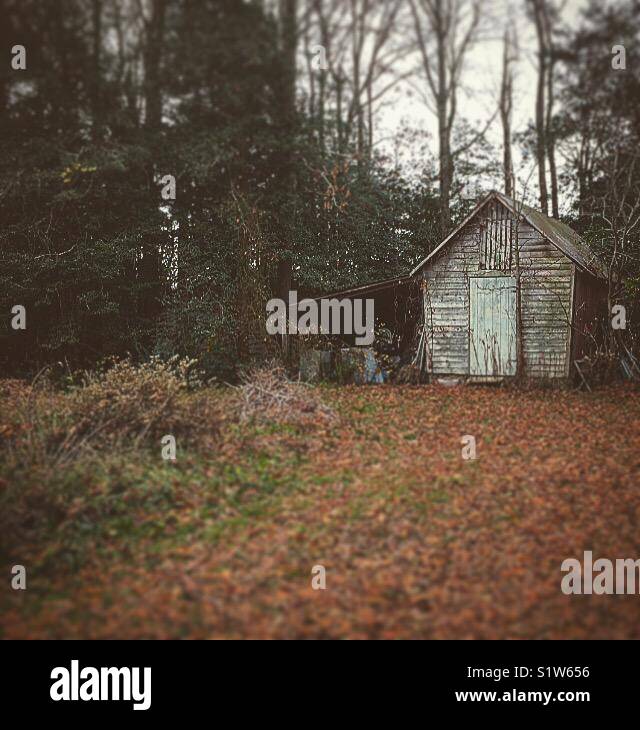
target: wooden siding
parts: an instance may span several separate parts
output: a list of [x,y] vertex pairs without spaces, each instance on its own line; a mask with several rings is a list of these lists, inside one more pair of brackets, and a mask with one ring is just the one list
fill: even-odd
[[485,207],[482,214],[478,216],[481,228],[480,251],[480,268],[484,270],[510,271],[512,264],[512,243],[514,228],[514,221],[511,212],[497,201],[493,201]]
[[425,294],[426,300],[428,364],[428,369],[435,374],[469,374],[469,288],[468,275],[479,273],[480,227],[477,223],[466,226],[435,259],[424,270],[426,285]]
[[[570,324],[572,316],[574,264],[535,229],[524,221],[514,228],[518,233],[521,274],[522,338],[525,374],[532,377],[566,377],[569,373]],[[483,214],[481,210],[424,268],[425,289],[428,369],[435,375],[469,375],[470,349],[469,325],[470,317],[469,294],[469,276],[490,276],[500,273],[481,269],[480,254],[481,250]],[[504,274],[515,274],[515,254],[511,271]]]
[[521,321],[525,376],[554,378],[568,376],[569,354],[572,313],[572,293],[574,265],[570,260],[529,224],[521,222],[518,229],[521,275]]

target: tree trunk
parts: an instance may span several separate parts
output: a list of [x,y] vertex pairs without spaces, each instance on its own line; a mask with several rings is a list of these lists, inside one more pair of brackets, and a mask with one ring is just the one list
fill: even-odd
[[[140,264],[140,275],[143,287],[142,292],[142,313],[150,322],[155,322],[160,312],[162,291],[161,270],[161,254],[160,247],[163,234],[159,229],[160,223],[158,211],[160,203],[159,190],[156,184],[154,167],[151,163],[147,172],[149,178],[150,200],[149,218],[151,229],[146,235],[142,248],[142,256]],[[153,0],[151,18],[147,26],[144,53],[144,66],[145,126],[150,132],[158,130],[161,126],[162,116],[162,96],[160,84],[160,65],[165,26],[166,0]]]
[[437,68],[437,106],[439,145],[439,168],[440,222],[441,236],[445,238],[450,226],[450,200],[453,171],[453,163],[450,146],[450,134],[451,130],[449,122],[448,96],[451,92],[447,87],[446,58],[446,47],[447,35],[442,22],[440,2],[437,0],[436,5],[437,12],[436,18]]
[[367,110],[368,114],[367,135],[368,133],[367,142],[367,155],[370,161],[371,160],[373,151],[373,112],[372,89],[372,84],[370,79],[367,85]]
[[[450,206],[456,156],[461,150],[451,151],[451,135],[457,112],[456,100],[461,68],[466,54],[477,33],[480,16],[480,4],[473,2],[466,9],[463,3],[454,3],[443,0],[425,0],[419,4],[416,0],[409,0],[419,49],[430,95],[435,105],[438,122],[439,168],[439,221],[441,234],[443,238],[449,230],[451,221]],[[468,20],[466,28],[463,32],[465,9],[470,10],[465,16]],[[430,39],[435,46],[435,55],[429,43]],[[423,20],[428,29],[423,30]]]
[[160,85],[160,65],[165,23],[166,0],[152,0],[152,14],[148,29],[145,50],[145,126],[150,129],[156,129],[161,125],[162,111],[162,97]]
[[[295,87],[296,81],[297,21],[297,0],[279,0],[279,41],[281,65],[280,70],[281,79],[277,88],[280,123],[284,139],[290,139],[295,135],[296,119]],[[287,303],[292,284],[293,250],[295,245],[285,227],[277,260],[277,296]],[[294,205],[296,183],[294,160],[287,145],[287,151],[283,154],[281,162],[281,181],[285,194]],[[289,355],[289,341],[287,335],[282,338],[283,354],[286,360]]]
[[[0,47],[7,49],[12,48],[13,39],[17,37],[17,23],[8,10],[6,0],[0,0],[0,15],[3,19],[3,24],[0,28]],[[8,107],[9,92],[11,77],[10,63],[7,55],[4,62],[0,66],[0,118],[6,111]]]
[[344,140],[345,134],[344,134],[343,111],[343,78],[339,70],[335,81],[336,85],[336,116],[338,151],[342,153],[344,146]]
[[538,41],[538,73],[536,103],[536,156],[538,171],[540,202],[540,206],[543,213],[548,214],[548,195],[546,177],[546,162],[547,148],[545,131],[546,127],[546,120],[545,93],[547,69],[547,53],[544,26],[542,0],[530,0],[534,11],[534,18]]
[[507,30],[504,37],[503,60],[500,105],[500,113],[503,135],[503,171],[505,195],[512,197],[514,193],[511,129],[511,116],[513,100],[513,76],[511,71],[510,44],[508,32]]
[[525,365],[524,354],[522,308],[522,273],[520,263],[520,245],[519,232],[521,217],[521,210],[522,206],[515,198],[516,192],[514,188],[513,193],[516,211],[512,235],[513,235],[512,244],[514,259],[514,269],[516,284],[516,378],[521,380],[524,376]]
[[553,106],[554,102],[553,85],[554,60],[553,55],[549,61],[547,72],[547,110],[545,128],[546,146],[549,165],[551,192],[552,216],[557,219],[559,217],[558,186],[557,171],[555,157],[555,139],[553,125]]
[[92,119],[92,136],[94,141],[98,139],[100,127],[102,120],[101,87],[101,69],[102,21],[102,0],[93,0],[92,5],[92,60],[91,97]]
[[[318,135],[320,149],[324,157],[325,147],[325,106],[327,95],[327,69],[323,67],[319,69],[317,116],[318,122]],[[330,46],[330,36],[327,21],[322,12],[322,8],[320,0],[315,0],[315,8],[320,29],[321,44],[325,49],[327,61],[329,60],[331,51]]]
[[445,121],[442,123],[442,109],[439,108],[438,112],[439,124],[439,204],[441,237],[445,238],[450,226],[450,201],[453,170],[453,162],[451,158],[449,131],[446,121],[446,109],[444,113]]

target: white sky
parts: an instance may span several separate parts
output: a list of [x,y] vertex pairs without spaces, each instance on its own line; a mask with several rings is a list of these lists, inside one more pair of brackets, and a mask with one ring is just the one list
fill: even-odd
[[[525,0],[484,0],[482,10],[491,18],[484,38],[468,52],[462,78],[463,89],[458,102],[458,120],[465,118],[477,129],[482,129],[496,109],[501,76],[504,30],[507,21],[518,30],[519,58],[514,67],[514,107],[512,125],[513,134],[522,131],[534,117],[537,75],[536,68],[537,43],[534,24],[525,15]],[[407,97],[408,85],[402,84],[391,92],[379,115],[375,135],[384,151],[392,153],[392,146],[388,139],[404,121],[414,128],[427,131],[432,135],[431,146],[433,153],[437,153],[437,122],[434,115],[416,95]],[[528,201],[537,204],[537,171],[531,173],[531,164],[521,171],[521,151],[514,145],[513,150],[519,191],[530,174],[527,195]],[[587,5],[587,0],[566,0],[561,16],[564,24],[576,27],[581,9]],[[502,131],[499,116],[495,117],[487,133],[488,138],[495,145],[499,163],[502,155]],[[483,188],[502,187],[501,180],[481,180]],[[419,83],[427,84],[421,73]]]

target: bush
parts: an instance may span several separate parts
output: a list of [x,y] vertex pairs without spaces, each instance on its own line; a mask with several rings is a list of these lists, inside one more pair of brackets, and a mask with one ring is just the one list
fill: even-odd
[[188,410],[180,407],[179,396],[201,384],[194,370],[195,361],[175,358],[165,362],[153,356],[147,363],[137,365],[125,360],[116,362],[106,372],[86,373],[82,386],[73,390],[69,398],[69,415],[73,424],[73,437],[102,442],[109,442],[126,440],[138,443],[146,437],[156,439],[167,433],[182,434],[190,430],[192,414]]
[[14,381],[5,382],[3,388],[9,395],[0,416],[0,448],[5,450],[8,463],[14,467],[39,465],[54,468],[68,463],[87,451],[119,447],[126,448],[152,443],[158,445],[161,437],[167,433],[187,441],[203,434],[218,435],[220,424],[220,415],[211,411],[210,399],[201,398],[190,392],[202,385],[192,360],[174,358],[166,362],[153,358],[143,364],[135,364],[127,360],[113,361],[108,368],[98,372],[82,374],[79,385],[72,387],[66,394],[53,390],[44,377],[30,385],[16,385]]

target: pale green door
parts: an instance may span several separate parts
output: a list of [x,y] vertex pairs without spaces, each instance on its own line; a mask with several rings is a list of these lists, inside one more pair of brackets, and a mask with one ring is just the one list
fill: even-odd
[[516,298],[515,277],[497,276],[495,277],[470,277],[470,374],[481,376],[507,376],[516,374]]

